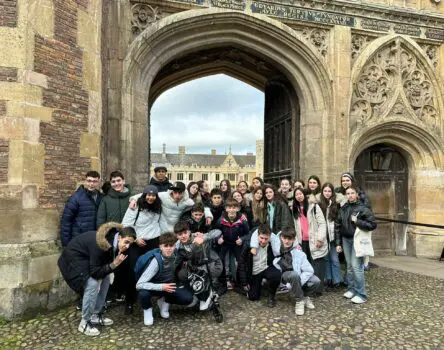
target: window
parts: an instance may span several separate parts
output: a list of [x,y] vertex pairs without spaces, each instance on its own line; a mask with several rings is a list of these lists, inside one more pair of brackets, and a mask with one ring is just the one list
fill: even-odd
[[204,181],[208,181],[208,173],[203,173],[202,176],[202,180]]
[[168,179],[172,179],[172,174],[171,173],[167,173],[167,175]]
[[177,180],[179,181],[183,181],[184,177],[184,174],[182,173],[177,173]]
[[188,179],[189,181],[193,181],[193,176],[194,174],[193,173],[189,173],[188,175]]
[[217,173],[215,176],[215,181],[218,181],[219,183],[220,179],[220,174]]
[[229,181],[235,181],[236,179],[236,174],[228,174],[228,177]]
[[244,181],[247,181],[248,183],[248,174],[245,174],[244,177]]

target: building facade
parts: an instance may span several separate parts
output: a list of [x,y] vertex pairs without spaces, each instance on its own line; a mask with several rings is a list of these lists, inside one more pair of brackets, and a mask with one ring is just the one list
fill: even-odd
[[163,144],[163,153],[151,153],[150,158],[151,161],[150,172],[152,175],[156,166],[165,166],[168,170],[168,177],[171,182],[179,181],[183,182],[187,185],[191,182],[196,182],[202,180],[207,181],[210,189],[219,187],[221,181],[228,178],[234,190],[239,181],[246,181],[250,184],[252,179],[257,176],[263,177],[263,152],[263,140],[257,140],[256,145],[256,155],[249,153],[245,155],[236,155],[232,154],[231,149],[226,155],[218,155],[213,148],[209,154],[187,154],[185,146],[179,146],[178,153],[167,153],[166,148],[166,144]]
[[[99,170],[104,174],[116,169],[124,170],[128,182],[139,190],[147,183],[149,175],[150,108],[161,93],[178,84],[207,75],[224,73],[265,91],[263,177],[274,182],[285,176],[306,178],[312,174],[338,182],[342,171],[354,171],[372,200],[375,212],[380,217],[440,225],[444,222],[444,122],[444,3],[437,0],[256,0],[10,0],[0,2],[0,216],[3,223],[0,235],[0,314],[9,318],[31,309],[52,308],[70,299],[70,294],[57,269],[59,220],[66,199],[89,168]],[[381,224],[374,237],[380,253],[436,257],[440,255],[444,242],[444,230],[412,225]]]

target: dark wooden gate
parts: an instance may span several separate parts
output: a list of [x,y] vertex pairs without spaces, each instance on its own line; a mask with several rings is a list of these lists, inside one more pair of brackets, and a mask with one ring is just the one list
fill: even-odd
[[284,79],[280,78],[278,79],[272,79],[268,81],[265,90],[264,132],[264,178],[265,182],[277,185],[280,179],[285,177],[292,178],[297,177],[299,172],[298,164],[299,156],[299,144],[296,129],[299,119],[299,107],[296,95],[293,88],[289,82]]
[[[375,216],[383,218],[401,220],[408,220],[409,207],[408,200],[408,167],[402,154],[392,147],[384,144],[380,144],[371,147],[362,152],[357,159],[355,165],[354,173],[358,182],[368,195],[370,199],[373,211]],[[407,252],[407,227],[403,224],[383,222],[378,222],[378,226],[373,235],[373,242],[376,253],[380,255],[389,254],[405,255]]]

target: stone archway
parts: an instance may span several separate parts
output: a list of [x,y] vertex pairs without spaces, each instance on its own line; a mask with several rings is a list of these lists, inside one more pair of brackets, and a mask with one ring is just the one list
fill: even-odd
[[[134,40],[124,61],[119,154],[110,156],[118,159],[118,163],[125,171],[131,182],[137,186],[143,185],[147,180],[148,164],[140,159],[148,159],[149,149],[149,142],[141,147],[140,140],[148,140],[149,110],[149,100],[153,83],[162,68],[176,58],[201,50],[231,46],[245,50],[272,63],[286,78],[293,87],[298,97],[301,117],[300,124],[300,167],[306,167],[318,172],[323,171],[323,158],[329,158],[329,154],[323,154],[317,159],[305,159],[306,151],[320,146],[322,141],[323,123],[330,120],[333,112],[329,108],[333,102],[329,73],[318,55],[299,39],[297,34],[292,29],[281,23],[267,17],[217,9],[186,11],[166,17],[151,25]],[[255,79],[251,74],[243,79]],[[232,70],[231,74],[236,75],[236,71]],[[189,77],[196,77],[196,72]]]

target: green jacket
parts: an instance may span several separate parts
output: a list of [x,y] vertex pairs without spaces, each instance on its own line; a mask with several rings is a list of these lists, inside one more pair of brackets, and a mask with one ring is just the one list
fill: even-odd
[[114,222],[121,223],[129,205],[129,200],[131,195],[131,191],[129,185],[125,185],[126,192],[117,192],[111,188],[107,194],[102,200],[99,206],[97,216],[97,227],[107,222]]

